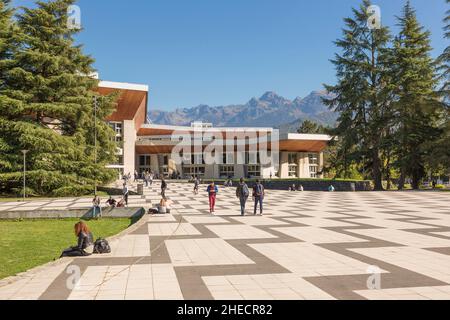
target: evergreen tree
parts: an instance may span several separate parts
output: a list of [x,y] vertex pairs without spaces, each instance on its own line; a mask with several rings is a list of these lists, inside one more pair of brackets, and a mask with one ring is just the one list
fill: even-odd
[[[438,59],[439,69],[442,73],[441,75],[441,79],[443,83],[442,90],[446,96],[446,101],[450,100],[449,98],[450,82],[449,84],[450,74],[450,46],[447,46],[442,55]],[[444,35],[446,39],[450,39],[450,9],[446,11],[446,16],[444,19],[445,26],[444,29],[445,34]],[[446,0],[447,4],[450,4],[450,0]]]
[[[98,81],[88,76],[94,72],[92,67],[93,59],[82,52],[82,47],[74,43],[74,36],[80,31],[67,26],[68,8],[76,0],[52,0],[47,2],[38,1],[36,9],[25,8],[17,17],[17,22],[21,35],[20,49],[14,53],[13,62],[7,71],[1,94],[6,98],[0,100],[0,135],[5,143],[10,166],[0,166],[0,191],[7,192],[20,187],[22,166],[20,149],[30,150],[27,156],[27,180],[31,188],[38,194],[63,194],[65,189],[69,192],[86,192],[87,188],[93,189],[94,180],[104,183],[113,179],[114,173],[105,169],[105,165],[113,161],[116,146],[113,140],[113,131],[103,120],[114,111],[113,97],[102,98],[97,111],[97,119],[95,123],[93,101]],[[96,152],[94,145],[94,127],[97,127],[97,139],[99,147]]]
[[[442,55],[438,59],[437,63],[438,65],[438,69],[441,73],[439,78],[440,84],[440,91],[444,105],[442,116],[438,126],[443,130],[441,136],[435,141],[426,144],[427,163],[431,173],[439,175],[441,174],[446,175],[450,175],[450,110],[449,106],[450,102],[450,87],[449,83],[450,75],[450,46],[447,46]],[[446,11],[446,16],[444,19],[444,39],[450,39],[450,9]],[[447,4],[450,4],[450,0],[446,0]]]
[[324,103],[334,110],[339,113],[338,124],[333,134],[339,137],[337,161],[342,164],[344,172],[348,172],[351,165],[362,161],[364,166],[369,168],[376,190],[382,190],[382,173],[381,148],[383,144],[383,135],[386,130],[387,122],[389,118],[389,101],[386,58],[388,53],[387,48],[390,38],[388,27],[382,27],[378,29],[372,29],[368,27],[369,16],[368,9],[371,4],[369,0],[364,0],[358,9],[353,9],[353,18],[344,19],[346,27],[343,31],[343,38],[334,42],[341,50],[341,54],[336,54],[332,62],[337,70],[338,83],[333,86],[325,85],[327,91],[334,94],[335,98],[325,99]]
[[399,22],[400,34],[395,38],[392,53],[392,77],[395,81],[395,88],[396,102],[392,105],[395,112],[393,119],[397,128],[396,135],[396,164],[400,171],[399,189],[403,189],[406,176],[412,177],[412,187],[418,190],[421,179],[425,176],[425,159],[426,153],[424,147],[429,142],[434,140],[441,134],[437,125],[439,118],[442,114],[442,105],[436,92],[437,80],[434,62],[430,55],[431,48],[430,43],[430,33],[424,30],[418,21],[414,10],[408,0],[404,7],[402,16],[397,18]]
[[309,134],[324,134],[327,132],[327,128],[315,122],[309,120],[305,120],[301,123],[300,127],[297,131],[298,133]]
[[[12,21],[13,10],[10,8],[11,0],[0,0],[0,105],[11,104],[14,102],[4,95],[7,72],[11,67],[13,53],[16,47],[14,41],[14,25]],[[4,168],[4,170],[11,169],[12,165],[8,154],[9,150],[9,146],[4,137],[0,134],[0,168]]]

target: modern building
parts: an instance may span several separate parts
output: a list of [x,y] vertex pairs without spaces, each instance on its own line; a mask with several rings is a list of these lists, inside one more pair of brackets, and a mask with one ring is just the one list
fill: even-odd
[[115,91],[119,92],[117,110],[107,120],[115,131],[118,144],[118,162],[108,166],[120,173],[128,173],[150,171],[167,176],[175,175],[185,177],[196,175],[205,178],[247,177],[312,178],[320,178],[323,166],[323,151],[332,137],[325,135],[288,133],[269,128],[214,128],[212,124],[194,123],[186,127],[153,124],[147,119],[149,87],[145,85],[100,81],[98,92],[102,94],[109,94]]

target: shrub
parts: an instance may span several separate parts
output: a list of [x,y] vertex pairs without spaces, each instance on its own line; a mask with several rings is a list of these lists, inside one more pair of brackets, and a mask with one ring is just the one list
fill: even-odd
[[73,186],[68,186],[57,189],[52,192],[52,196],[59,197],[77,197],[91,194],[93,191],[92,187],[88,186],[75,185]]

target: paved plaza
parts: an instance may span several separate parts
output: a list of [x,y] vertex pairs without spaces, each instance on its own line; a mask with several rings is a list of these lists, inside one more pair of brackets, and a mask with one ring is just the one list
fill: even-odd
[[[450,194],[443,192],[372,192],[346,193],[267,191],[264,216],[253,216],[250,203],[247,216],[241,217],[239,213],[239,201],[235,197],[235,188],[220,188],[214,217],[209,214],[206,191],[193,196],[191,184],[170,183],[167,194],[173,203],[172,215],[147,215],[126,233],[111,241],[112,253],[81,258],[66,258],[16,277],[9,283],[0,284],[0,299],[109,299],[189,299],[234,299],[257,300],[288,299],[300,300],[307,299],[450,299]],[[41,209],[58,207],[62,209],[90,205],[90,199],[71,199],[24,203],[0,203],[0,211],[33,207]],[[159,202],[159,185],[155,184],[152,189],[145,188],[145,197],[136,196],[130,197],[130,205],[139,205]],[[72,288],[74,270],[80,270],[81,280]],[[368,285],[379,284],[378,289],[370,289]]]

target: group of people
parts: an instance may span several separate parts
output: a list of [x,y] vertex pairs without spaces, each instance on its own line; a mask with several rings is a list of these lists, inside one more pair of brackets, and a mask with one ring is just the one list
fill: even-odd
[[303,185],[299,184],[298,188],[294,183],[293,185],[289,187],[289,191],[299,191],[303,192],[304,190],[304,189]]
[[[299,184],[298,188],[294,183],[293,185],[289,187],[289,191],[299,191],[303,192],[304,190],[304,189],[303,185]],[[331,185],[328,187],[328,191],[331,192],[335,192],[335,187],[332,185]]]
[[[264,187],[261,183],[260,180],[256,180],[255,186],[253,187],[252,196],[254,203],[254,210],[253,212],[256,216],[259,205],[259,214],[262,215],[263,213],[263,203],[265,195],[265,191]],[[242,177],[236,189],[236,197],[240,200],[241,215],[245,216],[246,204],[250,195],[250,191],[248,186]],[[219,191],[218,186],[213,182],[209,184],[206,191],[208,195],[210,212],[211,214],[215,214],[215,208],[217,195]],[[198,194],[198,184],[194,184],[194,193],[197,192]]]
[[[126,191],[123,197],[118,201],[111,196],[108,199],[105,203],[106,207],[113,208],[123,208],[128,205],[128,189],[125,185],[124,188]],[[92,201],[92,204],[93,218],[101,218],[102,216],[102,203],[101,198],[97,195],[95,195]]]

